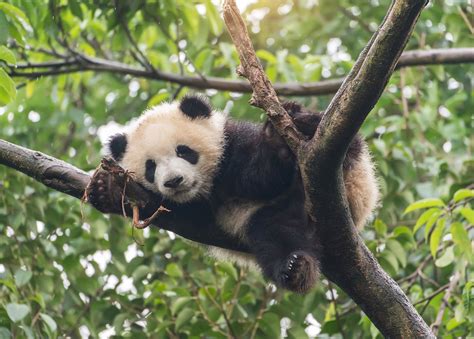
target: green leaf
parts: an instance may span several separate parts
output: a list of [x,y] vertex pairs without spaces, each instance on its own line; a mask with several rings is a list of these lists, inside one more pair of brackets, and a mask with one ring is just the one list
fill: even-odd
[[417,201],[411,204],[405,209],[404,214],[420,209],[432,207],[444,207],[445,205],[443,201],[437,198],[427,198],[429,199],[425,199]]
[[382,236],[386,234],[387,230],[387,226],[386,225],[382,220],[378,219],[376,219],[374,225],[375,229],[377,234]]
[[216,36],[220,34],[222,27],[222,20],[220,17],[215,5],[209,0],[207,0],[205,6],[206,4],[206,18],[210,25],[211,31]]
[[437,217],[441,212],[441,210],[437,208],[432,208],[428,210],[422,213],[422,214],[418,219],[414,227],[413,233],[416,233],[431,217],[433,215],[436,213],[437,213]]
[[449,332],[450,331],[456,328],[463,323],[464,323],[464,320],[458,321],[454,318],[451,318],[446,324],[446,328]]
[[23,11],[22,11],[18,8],[10,4],[8,4],[4,2],[0,2],[0,11],[2,11],[14,21],[20,24],[20,28],[21,26],[25,31],[32,32],[32,28],[27,17],[26,16]]
[[383,256],[387,261],[393,268],[396,272],[397,271],[399,270],[399,266],[397,258],[393,253],[388,251],[384,251],[383,254]]
[[432,257],[435,258],[443,233],[445,226],[446,219],[444,218],[440,218],[437,222],[437,224],[432,234],[431,233],[430,244],[430,249]]
[[387,241],[387,246],[390,250],[396,257],[402,266],[403,267],[405,267],[407,263],[407,256],[406,252],[403,247],[398,241],[391,239]]
[[260,327],[263,331],[265,335],[266,338],[279,338],[280,334],[280,318],[277,314],[270,312],[265,312],[260,322]]
[[472,281],[468,281],[470,282],[467,282],[463,289],[462,295],[464,307],[467,313],[470,314],[471,312],[474,308],[474,282]]
[[166,266],[166,270],[165,270],[168,275],[172,277],[176,277],[177,278],[182,277],[182,271],[180,267],[176,264],[175,263],[171,263]]
[[20,325],[19,327],[24,331],[27,339],[35,339],[35,334],[34,336],[33,331],[31,327],[24,325]]
[[451,264],[454,260],[454,255],[453,246],[451,246],[447,248],[445,252],[440,258],[435,261],[435,265],[438,267],[445,267]]
[[16,65],[16,58],[13,52],[8,49],[8,48],[4,46],[0,46],[0,60],[3,60],[8,63],[14,65]]
[[454,195],[453,201],[455,202],[459,202],[459,201],[474,197],[474,190],[470,189],[459,189]]
[[156,94],[148,101],[148,105],[150,106],[154,106],[157,105],[161,103],[169,98],[169,92],[161,92]]
[[30,280],[32,276],[32,272],[30,271],[26,271],[22,269],[18,269],[20,270],[17,270],[14,276],[16,285],[19,287],[23,286],[24,285]]
[[6,95],[7,102],[3,102],[3,97],[0,93],[0,100],[2,100],[2,103],[5,104],[13,100],[16,96],[16,89],[15,84],[14,82],[6,72],[1,68],[0,69],[0,89],[2,89]]
[[273,54],[266,50],[261,49],[257,51],[256,54],[258,58],[266,61],[270,64],[275,64],[277,61],[276,57]]
[[459,210],[459,211],[463,217],[467,219],[470,224],[474,225],[474,212],[471,208],[467,207],[463,207],[463,208]]
[[143,279],[150,271],[150,267],[145,265],[139,265],[134,271],[132,275],[134,281],[139,281]]
[[6,328],[4,327],[0,327],[0,339],[8,339],[12,338],[11,332]]
[[71,11],[74,15],[82,20],[84,19],[82,10],[80,5],[77,0],[70,0],[69,3],[70,9]]
[[179,297],[173,302],[170,309],[172,314],[174,315],[178,313],[182,308],[193,300],[193,298],[191,297]]
[[6,310],[9,317],[13,322],[17,322],[21,320],[26,317],[30,311],[29,307],[27,305],[14,303],[11,303],[6,305]]
[[176,318],[175,325],[175,326],[176,331],[180,331],[178,330],[183,326],[194,316],[195,312],[193,309],[189,308],[185,308],[180,312]]
[[236,281],[238,280],[238,275],[237,271],[232,263],[228,262],[217,262],[216,265],[219,270],[226,273]]
[[50,316],[46,314],[42,313],[40,313],[40,315],[42,319],[46,324],[52,332],[56,332],[57,328],[57,325],[54,319]]
[[437,213],[433,213],[429,219],[426,223],[424,235],[425,235],[425,238],[427,241],[430,234],[430,232],[434,224],[435,224],[442,212],[441,210],[437,210],[439,211]]
[[466,230],[460,222],[456,222],[451,225],[451,230],[452,238],[455,244],[459,246],[462,252],[470,254],[472,252],[471,241],[469,240],[469,236]]
[[305,331],[305,329],[297,324],[292,324],[291,328],[287,331],[288,338],[293,339],[307,338],[308,336]]

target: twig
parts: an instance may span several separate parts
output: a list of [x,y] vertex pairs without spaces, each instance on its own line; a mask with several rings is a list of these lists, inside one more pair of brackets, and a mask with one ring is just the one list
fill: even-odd
[[[121,10],[118,10],[118,20],[119,20],[124,31],[129,41],[132,45],[138,55],[138,56],[132,51],[132,55],[146,70],[154,73],[156,72],[155,68],[151,64],[148,59],[140,49],[137,44],[131,33],[127,23],[124,19],[122,14],[123,14]],[[121,8],[118,0],[115,0],[115,8],[120,9]]]
[[328,284],[328,288],[330,292],[331,298],[331,300],[334,306],[335,316],[337,324],[338,324],[339,330],[343,339],[347,338],[346,337],[340,318],[338,311],[338,307],[336,299],[334,292],[334,289],[331,282],[329,280]]
[[273,87],[265,73],[261,64],[257,57],[245,25],[234,0],[225,0],[223,6],[223,10],[224,20],[229,33],[238,52],[241,65],[237,70],[238,74],[247,78],[253,90],[251,104],[264,110],[275,128],[296,155],[301,141],[305,139],[297,129],[289,115],[281,105]]
[[462,18],[466,24],[471,34],[474,34],[474,29],[472,19],[472,13],[470,14],[471,18],[470,20],[467,13],[466,15],[464,8],[460,6],[459,5],[458,10]]
[[259,323],[259,322],[262,318],[264,313],[267,308],[268,301],[272,293],[267,289],[265,289],[265,292],[264,297],[260,304],[257,314],[254,320],[254,322],[252,326],[246,329],[242,335],[245,336],[248,331],[250,331],[250,335],[249,338],[251,339],[255,338],[258,329]]
[[227,315],[227,313],[222,306],[222,305],[217,302],[212,296],[209,292],[205,286],[203,289],[205,293],[207,296],[215,306],[215,307],[221,311],[225,321],[227,325],[228,331],[229,336],[233,338],[237,338],[237,336],[236,336],[232,326],[231,325],[230,320]]
[[442,322],[445,310],[449,303],[449,299],[450,299],[452,293],[456,287],[460,279],[460,273],[458,270],[451,279],[451,280],[444,296],[441,304],[437,314],[435,322],[431,325],[431,328],[435,336],[437,336],[439,329],[440,326]]
[[374,31],[362,18],[358,16],[353,14],[350,10],[346,8],[341,5],[337,5],[338,9],[347,17],[352,20],[353,20],[359,24],[363,29],[369,33],[374,33]]
[[190,280],[193,285],[196,294],[195,298],[197,305],[204,317],[209,323],[214,325],[214,326],[217,331],[225,336],[236,338],[236,337],[231,326],[230,327],[230,322],[225,312],[221,306],[215,300],[209,293],[205,287],[203,289],[206,294],[211,301],[214,305],[218,309],[223,313],[226,324],[227,325],[228,333],[224,332],[219,326],[219,325],[210,318],[201,303],[199,299],[199,295],[198,290],[199,290],[199,286],[195,279],[188,274],[185,273],[185,277]]
[[426,301],[428,301],[428,303],[436,296],[445,290],[449,287],[449,283],[447,284],[442,286],[435,291],[431,294],[424,298],[419,300],[412,304],[415,306],[420,304]]

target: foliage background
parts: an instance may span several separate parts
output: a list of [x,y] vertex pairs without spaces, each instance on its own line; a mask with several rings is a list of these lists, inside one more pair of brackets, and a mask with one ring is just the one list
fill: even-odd
[[[283,292],[268,284],[257,273],[207,258],[203,250],[166,232],[157,230],[133,231],[128,220],[115,216],[104,216],[76,200],[49,189],[8,168],[0,167],[0,337],[116,336],[125,337],[224,337],[228,336],[249,337],[373,337],[381,336],[365,315],[338,289],[325,280],[307,296]],[[134,46],[127,35],[127,28],[140,50],[155,68],[173,73],[236,78],[237,56],[220,19],[218,2],[178,0],[148,1],[13,0],[0,3],[0,110],[0,137],[16,144],[45,152],[86,170],[94,170],[100,159],[99,127],[112,122],[124,123],[149,106],[184,95],[189,89],[174,84],[106,73],[83,72],[35,79],[9,78],[10,65],[43,62],[56,59],[55,53],[69,55],[73,49],[87,55],[116,60],[139,67]],[[364,229],[363,238],[388,273],[398,280],[428,324],[434,324],[441,313],[440,336],[449,338],[473,334],[474,282],[472,275],[472,248],[474,213],[471,207],[474,177],[473,140],[473,65],[439,66],[405,68],[395,73],[385,92],[361,130],[368,141],[377,165],[383,198],[374,220]],[[390,1],[278,1],[260,0],[243,6],[257,51],[272,81],[316,81],[345,75],[385,13]],[[465,17],[472,8],[460,0],[433,1],[423,13],[406,50],[473,46],[474,41]],[[237,119],[263,120],[263,114],[247,104],[250,95],[206,90],[215,107],[228,111]],[[293,98],[316,110],[323,110],[331,96]],[[446,291],[451,290],[447,308],[442,312]]]

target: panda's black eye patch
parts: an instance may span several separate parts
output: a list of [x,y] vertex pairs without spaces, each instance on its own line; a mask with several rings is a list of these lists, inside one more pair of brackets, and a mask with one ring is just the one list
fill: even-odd
[[148,159],[145,164],[145,179],[151,183],[153,183],[155,178],[156,164],[154,160]]
[[197,164],[197,163],[199,159],[199,155],[196,151],[185,145],[178,145],[176,149],[176,152],[177,156],[185,160],[194,165]]

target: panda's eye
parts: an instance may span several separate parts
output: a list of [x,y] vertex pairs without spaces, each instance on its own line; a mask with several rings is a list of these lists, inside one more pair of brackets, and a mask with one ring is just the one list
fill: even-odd
[[145,164],[145,179],[151,183],[153,183],[155,178],[156,164],[154,160],[150,159],[148,159]]
[[196,151],[185,145],[178,145],[176,149],[176,155],[192,164],[197,164],[197,163],[199,159],[199,155]]

